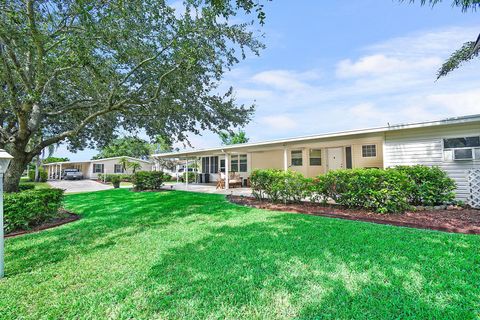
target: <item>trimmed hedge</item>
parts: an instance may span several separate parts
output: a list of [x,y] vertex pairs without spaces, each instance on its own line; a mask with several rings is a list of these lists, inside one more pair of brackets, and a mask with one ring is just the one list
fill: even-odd
[[132,182],[134,186],[134,191],[155,190],[159,190],[163,186],[163,182],[169,179],[169,175],[159,171],[140,171],[133,174],[132,178]]
[[312,180],[304,178],[302,174],[294,171],[286,171],[275,169],[267,169],[265,170],[257,170],[253,171],[250,177],[250,181],[253,195],[258,199],[263,199],[267,198],[274,202],[298,202],[311,195],[311,187]]
[[410,204],[418,206],[434,206],[453,202],[455,198],[455,193],[456,183],[450,178],[449,178],[446,172],[438,167],[430,167],[422,165],[417,165],[413,166],[397,166],[394,169],[405,173],[414,183],[410,184],[408,192]]
[[[40,181],[38,182],[46,182],[48,178],[48,172],[44,169],[40,167],[39,169],[39,173]],[[33,182],[34,180],[35,182],[35,170],[29,170],[28,173],[29,180]]]
[[18,188],[20,192],[23,191],[31,190],[35,189],[35,185],[30,183],[22,183],[20,184],[19,184]]
[[120,179],[121,182],[131,182],[132,180],[132,174],[98,174],[98,180],[102,181],[106,180],[106,182],[112,182],[112,179],[116,181],[116,180]]
[[455,183],[444,171],[437,167],[415,166],[411,167],[400,167],[385,169],[355,169],[331,171],[314,179],[306,179],[299,173],[274,169],[256,170],[250,174],[252,193],[258,199],[269,199],[273,202],[297,202],[303,199],[326,203],[330,199],[348,208],[361,208],[375,211],[379,213],[400,213],[410,209],[412,205],[420,205],[429,206],[450,203],[454,200]]
[[40,189],[36,190],[31,190],[15,193],[4,193],[4,216],[5,232],[7,233],[18,230],[27,230],[57,216],[58,211],[62,204],[64,191],[60,189]]
[[326,174],[319,177],[317,181],[315,191],[323,197],[323,201],[328,198],[333,199],[336,203],[344,206],[348,208],[361,208],[375,211],[379,213],[400,213],[410,208],[408,198],[411,181],[407,175],[401,171],[390,169],[385,170],[379,169],[354,169],[350,170],[341,170],[331,171]]

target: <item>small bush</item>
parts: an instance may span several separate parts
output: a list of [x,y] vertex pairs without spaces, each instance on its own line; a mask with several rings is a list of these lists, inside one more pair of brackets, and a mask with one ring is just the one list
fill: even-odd
[[19,192],[30,190],[31,190],[35,189],[35,185],[30,183],[23,183],[19,184]]
[[335,202],[348,208],[362,208],[375,211],[379,213],[400,213],[410,208],[408,200],[408,193],[410,182],[409,177],[404,173],[397,170],[387,169],[353,169],[349,170],[341,170],[331,171],[317,178],[317,190],[323,197],[333,199]]
[[114,187],[115,188],[119,188],[121,181],[122,181],[121,176],[117,175],[113,175],[111,176],[110,176],[108,180],[110,181],[108,182],[111,182]]
[[149,190],[157,190],[161,188],[166,178],[168,178],[168,174],[158,171],[140,171],[135,173],[132,177],[132,182],[134,186],[134,190],[138,191]]
[[250,182],[252,190],[252,194],[258,199],[269,199],[273,202],[298,202],[311,195],[311,180],[304,178],[302,174],[294,171],[286,171],[275,169],[267,169],[263,170],[257,170],[253,171],[250,177]]
[[406,174],[413,182],[409,185],[408,194],[410,204],[418,206],[431,206],[440,205],[453,202],[455,198],[455,193],[454,191],[456,187],[454,180],[449,177],[446,172],[438,167],[432,167],[421,165],[417,165],[413,166],[398,166],[389,170],[397,170]]
[[[184,183],[186,180],[187,174],[188,176],[188,182],[196,182],[197,180],[197,173],[195,172],[184,172],[182,175],[181,179]],[[165,179],[169,179],[169,177],[165,177]],[[166,180],[164,181],[168,181],[170,180]],[[168,176],[170,176],[169,174]]]
[[[46,182],[48,178],[48,173],[45,169],[41,168],[39,168],[39,175],[40,179],[39,182]],[[28,173],[29,181],[34,182],[35,180],[35,170],[29,170]]]
[[8,233],[17,230],[27,230],[48,220],[57,216],[58,211],[62,204],[64,191],[60,189],[40,189],[36,190],[31,190],[15,193],[8,193],[4,194],[4,214],[5,232]]
[[132,178],[132,175],[130,174],[98,174],[98,180],[102,181],[111,182],[115,181],[119,179],[122,182],[131,182]]

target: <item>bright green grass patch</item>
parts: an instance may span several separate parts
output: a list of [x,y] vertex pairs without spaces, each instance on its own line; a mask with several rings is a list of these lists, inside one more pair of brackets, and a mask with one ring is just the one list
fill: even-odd
[[0,314],[2,319],[106,319],[179,319],[212,318],[220,319],[325,318],[391,319],[395,318],[468,319],[479,317],[480,283],[480,236],[460,235],[253,209],[228,204],[222,196],[181,192],[137,193],[122,189],[66,196],[66,208],[84,215],[82,220],[51,230],[6,240],[6,279],[0,281]]

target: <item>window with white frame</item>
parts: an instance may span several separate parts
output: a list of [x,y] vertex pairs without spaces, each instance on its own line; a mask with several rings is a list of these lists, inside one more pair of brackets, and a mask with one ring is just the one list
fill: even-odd
[[124,173],[124,170],[123,165],[119,164],[114,164],[114,173]]
[[443,140],[444,144],[444,149],[465,148],[480,147],[480,136],[476,136],[472,137],[468,137],[452,138],[447,138]]
[[230,167],[231,172],[247,172],[247,155],[245,154],[234,154],[236,155],[231,155],[230,160],[231,160]]
[[303,160],[302,151],[300,150],[292,150],[291,153],[291,165],[294,166],[302,166],[303,164]]
[[93,166],[93,173],[103,173],[104,171],[104,164],[102,164],[94,163]]
[[310,166],[320,166],[322,165],[321,150],[319,149],[310,149],[310,153],[309,160]]
[[375,144],[370,144],[368,145],[362,145],[362,157],[366,158],[367,157],[376,157],[377,153],[376,146]]

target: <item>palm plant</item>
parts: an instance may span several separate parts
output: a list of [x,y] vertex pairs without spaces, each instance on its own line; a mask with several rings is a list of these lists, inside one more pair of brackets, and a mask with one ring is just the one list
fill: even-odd
[[119,163],[122,167],[124,172],[130,167],[130,163],[126,157],[121,157],[123,158],[119,159]]
[[129,168],[132,169],[132,173],[134,173],[138,170],[142,168],[143,167],[139,164],[141,163],[135,162],[130,162],[128,165]]

